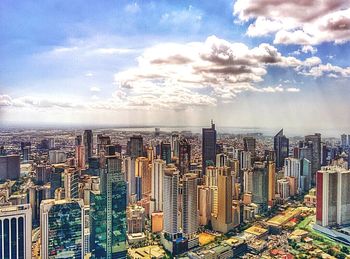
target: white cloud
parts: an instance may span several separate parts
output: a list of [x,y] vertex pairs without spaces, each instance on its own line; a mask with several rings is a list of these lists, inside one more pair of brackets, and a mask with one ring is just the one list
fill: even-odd
[[90,91],[93,92],[100,92],[101,90],[99,87],[93,86],[91,88],[90,86]]
[[292,88],[287,88],[286,91],[289,92],[300,92],[300,89],[298,88],[290,87]]
[[316,45],[324,42],[329,42],[342,43],[350,40],[350,1],[346,0],[291,0],[287,1],[283,0],[237,0],[234,5],[234,13],[241,22],[253,21],[248,28],[247,35],[254,37],[275,33],[274,43],[279,44]]
[[135,14],[136,13],[140,12],[141,10],[141,9],[137,2],[133,2],[135,3],[131,3],[125,6],[124,10],[129,13]]

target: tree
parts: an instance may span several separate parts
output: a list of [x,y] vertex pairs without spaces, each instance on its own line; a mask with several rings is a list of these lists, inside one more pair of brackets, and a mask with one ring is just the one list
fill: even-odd
[[344,246],[341,248],[341,252],[343,252],[345,254],[349,254],[350,252],[348,248],[349,247]]

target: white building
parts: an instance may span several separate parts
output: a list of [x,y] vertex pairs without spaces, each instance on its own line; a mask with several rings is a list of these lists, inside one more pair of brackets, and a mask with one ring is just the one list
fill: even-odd
[[155,159],[152,164],[152,168],[151,197],[150,213],[156,212],[159,211],[163,211],[163,183],[164,175],[165,161],[161,159]]

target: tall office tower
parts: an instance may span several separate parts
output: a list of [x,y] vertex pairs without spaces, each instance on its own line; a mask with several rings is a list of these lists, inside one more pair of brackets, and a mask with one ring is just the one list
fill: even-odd
[[228,167],[220,167],[218,174],[218,185],[217,189],[218,201],[218,211],[216,216],[212,217],[212,221],[213,229],[220,232],[225,233],[229,232],[233,228],[232,215],[232,179],[230,171]]
[[260,162],[256,162],[254,163],[253,174],[253,187],[252,198],[252,202],[258,205],[260,213],[263,213],[267,211],[268,199],[268,174],[267,169],[264,163]]
[[165,161],[160,159],[156,159],[153,161],[152,168],[152,175],[151,180],[152,178],[151,191],[151,206],[150,210],[151,213],[159,211],[163,211],[163,197],[164,193],[163,188],[164,170],[165,166]]
[[178,202],[179,180],[179,172],[174,165],[170,164],[165,167],[164,172],[163,186],[163,190],[166,190],[163,195],[163,215],[164,227],[163,231],[171,236],[172,240],[179,231],[178,216]]
[[24,147],[21,151],[22,151],[22,155],[23,161],[27,162],[28,161],[30,160],[31,148],[30,146],[28,146]]
[[31,258],[32,253],[31,249],[32,243],[32,221],[31,208],[29,204],[21,205],[0,207],[0,258]]
[[228,158],[226,154],[222,153],[218,154],[216,156],[216,167],[221,167],[228,166]]
[[42,202],[40,206],[40,211],[41,223],[40,227],[41,249],[41,258],[45,259],[52,258],[84,258],[84,205],[81,199],[58,200],[50,199]]
[[204,176],[203,175],[205,185],[209,187],[213,186],[217,186],[218,170],[218,168],[213,166],[209,166],[206,168],[206,172]]
[[300,183],[301,185],[300,187],[303,192],[307,192],[311,187],[311,163],[308,159],[304,158],[300,160],[301,166],[301,179]]
[[71,199],[72,198],[78,198],[79,194],[79,176],[80,178],[79,172],[80,171],[75,168],[66,168],[64,172],[64,184],[65,194],[65,198]]
[[32,210],[32,222],[33,226],[39,226],[40,222],[40,205],[43,200],[51,198],[50,197],[50,184],[45,184],[47,185],[39,186],[41,185],[31,186],[29,188],[29,194],[28,192],[29,198],[29,202],[31,206]]
[[166,161],[166,164],[170,164],[171,162],[171,144],[168,142],[162,141],[160,146],[161,158],[162,160]]
[[317,204],[316,213],[316,221],[318,225],[325,226],[329,226],[337,224],[339,225],[348,224],[350,223],[350,187],[349,189],[350,181],[350,171],[339,167],[323,167],[317,172],[316,179],[316,200]]
[[101,166],[100,177],[101,181],[100,186],[100,191],[92,191],[90,195],[90,248],[93,258],[126,258],[126,254],[127,250],[126,245],[126,212],[127,192],[124,177],[121,172],[121,159],[114,155],[115,156],[106,156],[103,165]]
[[204,226],[208,224],[210,220],[211,216],[211,206],[210,189],[209,187],[202,185],[200,186],[198,186],[198,201],[199,225]]
[[102,134],[98,134],[97,137],[97,155],[99,156],[101,152],[105,152],[106,146],[111,145],[111,140],[109,136],[106,136]]
[[62,175],[64,172],[64,168],[62,167],[57,167],[55,165],[49,175],[48,180],[50,183],[50,197],[54,197],[54,193],[57,188],[64,187],[64,182],[62,179]]
[[82,145],[80,145],[75,147],[75,154],[76,164],[79,169],[85,169],[85,161],[86,163],[85,156],[85,147]]
[[243,173],[243,192],[246,193],[252,193],[253,189],[253,172],[250,168],[249,170],[245,170]]
[[136,166],[135,160],[136,160],[135,158],[127,157],[124,159],[125,173],[125,178],[127,183],[128,189],[127,187],[128,194],[127,196],[129,200],[131,196],[135,194],[136,194],[136,187],[135,168],[135,164]]
[[152,146],[148,146],[147,149],[147,157],[149,161],[150,164],[152,164],[154,159],[154,150]]
[[274,205],[276,189],[276,178],[275,180],[276,169],[275,162],[271,161],[268,161],[268,203],[271,207],[272,206]]
[[347,145],[347,135],[346,134],[342,134],[341,137],[341,147],[345,148]]
[[151,171],[149,167],[149,160],[145,157],[137,157],[135,161],[135,170],[136,188],[136,192],[138,199],[139,200],[148,196],[151,194]]
[[299,191],[301,184],[301,164],[299,159],[293,158],[286,158],[285,161],[284,172],[285,170],[285,177],[293,177],[295,178],[297,182],[297,186],[296,187],[298,191]]
[[129,206],[128,205],[126,215],[127,213],[127,230],[129,234],[145,232],[145,209],[141,206],[134,204],[133,204]]
[[286,200],[290,197],[290,183],[288,179],[284,178],[282,179],[277,180],[277,192],[280,196],[281,199]]
[[50,174],[52,169],[50,165],[43,164],[41,165],[37,165],[36,170],[35,168],[36,177],[36,181],[41,185],[47,183],[49,180],[49,174]]
[[75,138],[75,146],[79,146],[83,144],[82,135],[77,135]]
[[65,152],[64,151],[56,150],[49,150],[49,163],[52,164],[64,163],[67,159],[67,156]]
[[211,122],[211,128],[203,128],[202,131],[202,174],[204,174],[206,169],[207,164],[208,165],[215,165],[216,163],[216,136],[215,123],[214,125],[212,120]]
[[243,140],[244,147],[244,151],[250,152],[251,153],[253,158],[255,158],[256,143],[256,139],[252,137],[244,137]]
[[250,152],[246,151],[239,151],[239,160],[240,170],[248,169],[252,168],[252,156]]
[[182,204],[182,229],[185,236],[190,236],[194,234],[198,231],[198,217],[197,194],[197,174],[192,173],[188,173],[183,175],[183,181]]
[[89,158],[92,157],[93,153],[93,135],[92,130],[85,130],[83,136],[83,142],[85,149],[85,161],[88,161]]
[[47,140],[48,149],[54,149],[55,147],[55,138],[53,137],[49,138]]
[[312,157],[311,161],[312,167],[312,184],[314,187],[315,183],[315,178],[316,172],[320,169],[321,165],[321,134],[319,133],[314,133],[316,134],[312,135],[305,136],[305,141],[308,143],[312,143]]
[[179,160],[179,164],[178,166],[180,173],[181,176],[189,172],[189,170],[191,159],[191,146],[187,139],[183,138],[179,140],[179,152],[178,156]]
[[274,137],[274,149],[276,156],[276,165],[277,169],[281,169],[283,167],[285,158],[287,158],[289,155],[289,140],[283,133],[283,129],[281,129]]
[[8,179],[13,180],[17,180],[20,176],[20,156],[18,155],[3,155],[5,156],[0,156],[0,180],[4,180]]
[[173,157],[178,157],[179,147],[179,134],[175,133],[172,133],[171,140],[171,148]]
[[130,154],[131,158],[135,158],[143,156],[143,139],[141,135],[135,135],[131,137],[130,138],[129,144],[130,148]]
[[326,143],[323,143],[322,141],[321,146],[321,162],[320,160],[321,166],[326,166],[327,164],[328,149]]

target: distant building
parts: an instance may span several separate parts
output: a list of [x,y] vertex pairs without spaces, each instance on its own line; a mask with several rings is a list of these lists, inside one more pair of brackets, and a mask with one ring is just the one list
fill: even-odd
[[187,139],[183,138],[179,140],[179,152],[178,156],[179,160],[178,166],[180,173],[181,177],[182,176],[190,171],[189,170],[191,159],[191,146]]
[[252,154],[253,160],[253,162],[255,157],[256,143],[256,139],[252,137],[244,137],[243,140],[244,147],[244,151],[250,152]]
[[202,174],[205,174],[205,170],[207,165],[215,165],[216,163],[216,135],[215,124],[211,123],[211,128],[203,128],[202,131]]
[[289,139],[285,136],[283,134],[283,129],[281,129],[274,137],[274,149],[276,156],[276,166],[279,170],[280,169],[283,167],[285,158],[287,158],[289,155]]
[[306,146],[310,146],[312,149],[311,165],[312,169],[312,176],[311,178],[312,182],[312,186],[314,186],[316,177],[315,178],[316,173],[321,167],[321,134],[319,133],[315,133],[314,135],[310,135],[306,136],[305,137]]
[[166,163],[166,164],[170,164],[171,162],[171,144],[168,142],[162,141],[160,145],[161,159],[167,162]]
[[92,157],[93,153],[93,135],[92,130],[85,130],[83,136],[83,142],[85,149],[85,161],[88,161],[89,158]]
[[129,151],[131,158],[135,158],[143,156],[144,151],[143,148],[143,139],[141,135],[135,135],[131,137],[129,143],[128,141]]
[[266,212],[267,211],[268,201],[268,171],[265,164],[260,162],[256,162],[254,163],[253,172],[253,178],[252,176],[253,182],[252,201],[259,206],[259,209],[260,213]]
[[0,207],[0,234],[1,240],[0,258],[31,258],[32,254],[32,221],[31,208],[29,204],[25,205],[10,206]]
[[185,236],[190,236],[194,234],[198,231],[198,211],[197,200],[198,202],[197,195],[197,175],[192,173],[188,173],[183,176],[183,181],[182,204],[182,229]]
[[4,180],[8,179],[13,180],[17,180],[20,176],[20,156],[18,155],[3,155],[5,156],[0,156],[0,180]]

